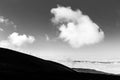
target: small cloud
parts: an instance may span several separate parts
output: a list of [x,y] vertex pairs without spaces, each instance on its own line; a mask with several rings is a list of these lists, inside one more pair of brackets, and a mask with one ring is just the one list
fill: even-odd
[[58,38],[59,37],[55,38],[50,38],[46,33],[45,36],[46,41],[53,42],[55,42]]
[[36,40],[35,39],[33,36],[28,36],[24,34],[23,35],[19,35],[19,33],[15,32],[13,32],[13,33],[9,35],[7,40],[4,40],[0,41],[0,46],[3,47],[8,47],[15,46],[19,47],[27,43],[32,43]]
[[46,40],[49,41],[50,39],[48,35],[46,34],[45,33]]
[[32,36],[26,36],[25,34],[21,35],[20,35],[16,32],[12,33],[11,36],[10,34],[8,38],[10,42],[14,45],[19,46],[23,45],[25,43],[33,43],[35,40],[36,39]]
[[0,31],[4,31],[1,27],[0,30]]
[[104,37],[104,33],[97,24],[92,21],[89,16],[83,14],[81,10],[77,9],[78,10],[72,10],[71,7],[66,7],[57,5],[59,6],[57,8],[53,8],[51,9],[51,13],[55,15],[54,16],[52,19],[52,22],[56,24],[60,24],[59,28],[60,34],[59,33],[59,38],[66,42],[68,42],[72,47],[77,48],[78,48],[84,45],[88,45],[97,43],[101,41],[101,39],[102,41]]
[[8,20],[3,18],[5,17],[1,16],[0,16],[0,23],[3,23],[7,21]]

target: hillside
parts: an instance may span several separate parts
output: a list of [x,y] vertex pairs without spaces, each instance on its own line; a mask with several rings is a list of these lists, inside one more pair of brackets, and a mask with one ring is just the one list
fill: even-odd
[[[94,72],[93,70],[89,70],[77,69],[77,71],[76,71],[61,64],[54,62],[45,60],[29,55],[19,52],[7,49],[0,48],[0,78],[1,80],[6,79],[26,79],[27,77],[27,80],[29,79],[38,80],[36,79],[41,80],[104,80],[102,79],[107,80],[115,80],[120,79],[120,76],[111,75],[95,73]],[[79,70],[81,72],[76,72]]]
[[[78,74],[77,73],[77,72],[65,66],[58,63],[57,63],[50,61],[45,60],[32,56],[19,52],[7,49],[0,48],[0,79],[5,78],[5,79],[8,78],[28,78],[32,79],[36,78],[41,79],[43,78],[43,80],[48,78],[50,79],[54,79],[56,80],[56,78],[65,79],[74,80],[72,79],[76,77],[74,75]],[[72,75],[72,77],[68,77],[70,76]]]
[[111,75],[115,75],[113,74],[104,72],[92,69],[88,69],[80,68],[71,68],[74,70],[81,73],[86,73],[99,74]]

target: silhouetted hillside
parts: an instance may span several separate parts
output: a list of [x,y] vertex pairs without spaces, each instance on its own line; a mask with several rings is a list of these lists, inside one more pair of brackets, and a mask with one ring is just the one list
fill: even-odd
[[74,70],[81,73],[87,73],[100,74],[111,75],[115,75],[111,73],[101,72],[103,71],[98,71],[93,69],[89,69],[79,68],[71,68]]
[[73,77],[70,77],[70,78],[66,75],[63,74],[68,74],[69,76],[72,75],[76,74],[76,72],[69,68],[60,64],[50,61],[45,60],[38,58],[25,54],[15,51],[7,49],[0,48],[0,78],[19,78],[23,77],[32,78],[42,78],[43,76],[47,76],[44,78],[52,78],[52,79],[56,77],[60,77],[61,79],[64,78],[65,75],[66,79],[70,79]]
[[36,79],[41,80],[104,80],[102,79],[107,80],[117,80],[119,78],[120,80],[120,77],[118,76],[111,75],[99,74],[86,73],[82,72],[79,73],[75,71],[74,70],[67,67],[58,63],[57,63],[50,61],[45,60],[35,57],[22,53],[15,51],[7,49],[0,48],[0,78],[1,80],[6,79],[17,79],[15,80],[22,79],[27,79],[27,80],[29,79],[38,80]]

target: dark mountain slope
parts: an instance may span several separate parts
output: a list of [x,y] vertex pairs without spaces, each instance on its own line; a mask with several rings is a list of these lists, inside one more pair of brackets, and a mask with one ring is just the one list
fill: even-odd
[[40,80],[104,80],[102,79],[107,80],[117,80],[117,79],[119,80],[120,78],[119,76],[108,75],[104,74],[99,74],[85,73],[81,72],[79,73],[69,68],[58,63],[57,63],[50,61],[45,60],[35,57],[22,53],[15,51],[7,49],[0,48],[0,80],[7,79],[17,79],[15,80],[21,79],[25,79],[29,80],[27,79]]
[[[47,78],[51,78],[51,79],[56,77],[71,79],[73,77],[74,79],[74,76],[72,76],[77,74],[78,73],[69,68],[58,63],[57,63],[50,61],[45,60],[35,57],[22,53],[15,51],[7,49],[0,48],[0,78],[20,78],[24,77],[31,78],[43,78],[41,77]],[[71,76],[71,78],[68,77]],[[68,75],[63,75],[66,74]],[[44,77],[45,76],[47,77]]]
[[74,70],[81,73],[86,73],[99,74],[111,75],[115,75],[115,74],[104,72],[93,69],[89,69],[81,68],[71,68]]

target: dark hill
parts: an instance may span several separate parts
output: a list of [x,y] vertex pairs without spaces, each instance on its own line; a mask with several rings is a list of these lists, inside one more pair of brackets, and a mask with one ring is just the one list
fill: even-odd
[[0,48],[0,80],[7,79],[17,79],[15,80],[21,79],[25,79],[29,80],[27,79],[38,80],[104,80],[102,79],[107,80],[117,80],[117,79],[119,80],[120,78],[119,76],[108,75],[102,74],[83,73],[79,73],[65,66],[55,62],[45,60],[32,56],[26,54],[11,50],[7,49]]
[[79,68],[71,68],[74,70],[80,73],[86,73],[99,74],[111,75],[115,75],[114,74],[101,71],[95,70],[96,69],[91,69]]
[[[47,78],[49,78],[54,79],[55,77],[58,78],[58,77],[62,79],[64,78],[69,79],[72,79],[70,78],[74,77],[73,75],[77,75],[75,74],[78,73],[69,68],[58,63],[57,63],[50,61],[45,60],[32,56],[19,52],[7,49],[0,48],[0,78],[20,78],[24,77],[32,79],[30,78],[43,78],[41,77],[45,78],[43,80]],[[71,76],[71,75],[73,76],[72,77],[69,78],[69,76]],[[64,74],[68,74],[69,75],[64,75]],[[47,77],[44,77],[45,76]]]

